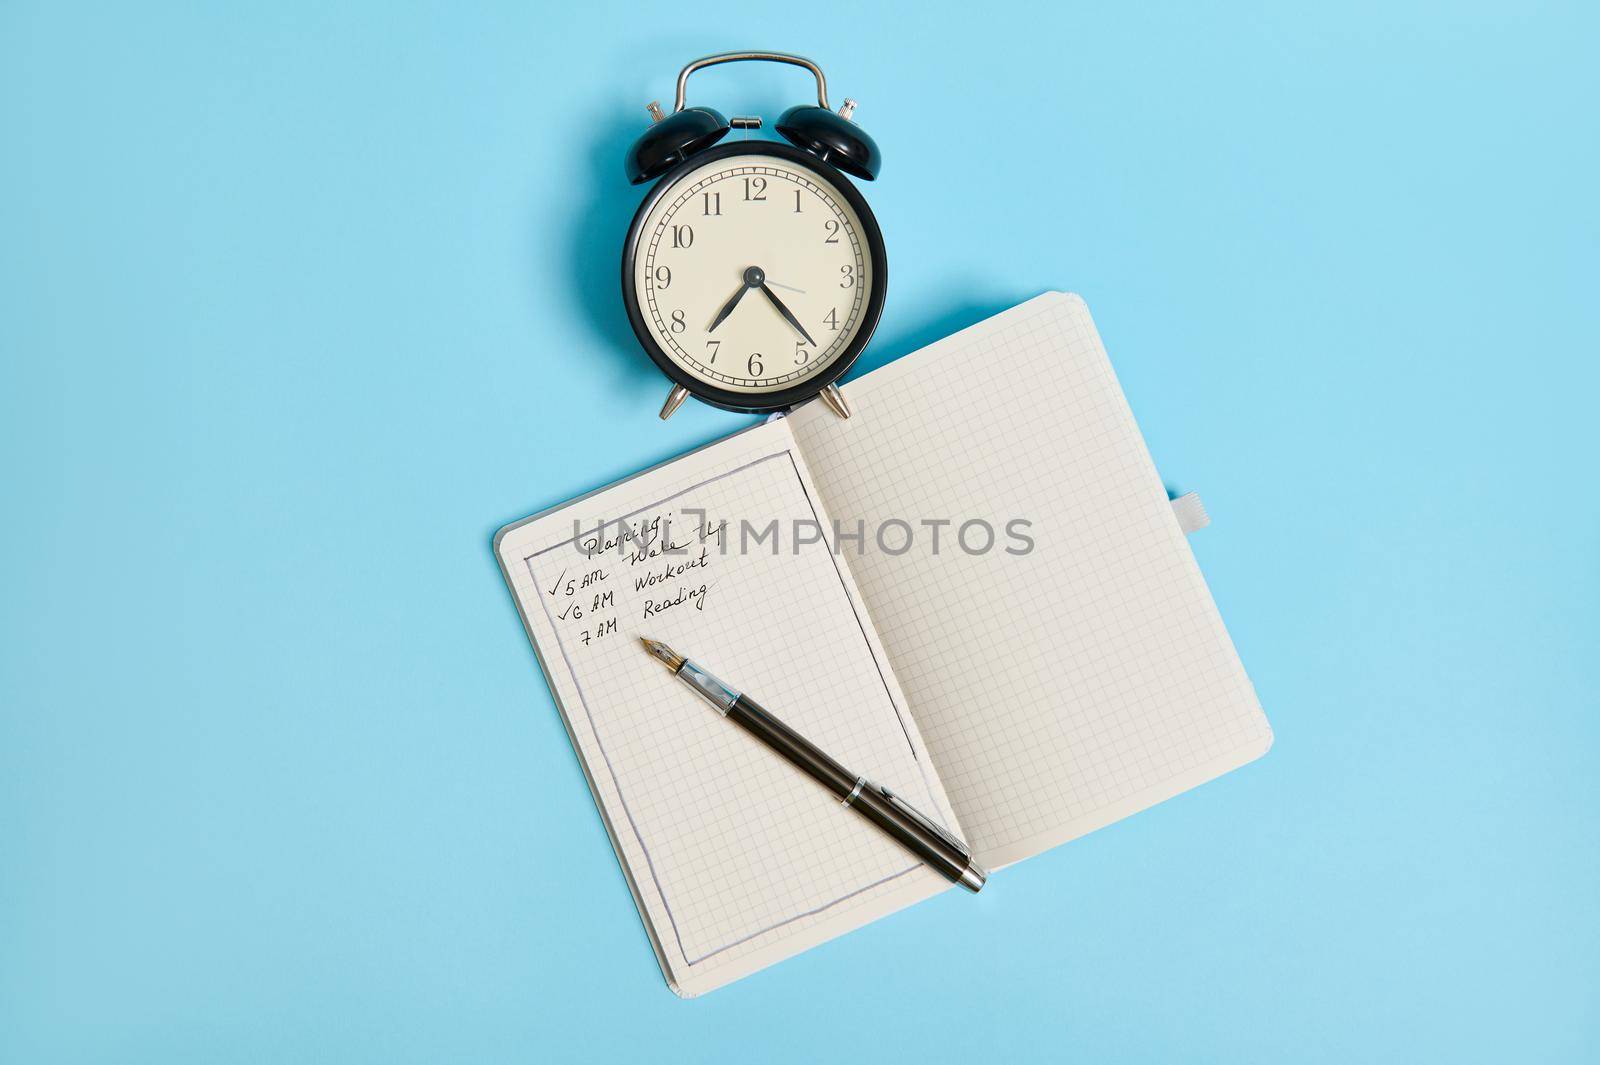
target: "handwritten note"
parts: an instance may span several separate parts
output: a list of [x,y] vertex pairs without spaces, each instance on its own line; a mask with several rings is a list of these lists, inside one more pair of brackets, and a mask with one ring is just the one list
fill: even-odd
[[[795,535],[795,529],[827,529],[802,462],[777,424],[733,440],[654,475],[647,474],[528,527],[517,587],[538,646],[558,649],[546,664],[603,802],[615,797],[614,825],[646,906],[660,905],[662,947],[690,966],[756,949],[885,894],[940,890],[944,884],[884,835],[842,809],[830,794],[700,701],[639,647],[639,635],[660,639],[744,689],[851,768],[881,781],[953,823],[947,803],[845,567],[824,535]],[[739,530],[775,527],[781,534],[751,542]]]
[[[579,560],[563,567],[545,593],[555,602],[555,622],[569,628],[582,645],[618,634],[620,621],[644,622],[680,608],[705,611],[709,586],[706,575],[715,557],[725,556],[728,544],[726,519],[715,522],[669,509],[575,534],[572,545]],[[687,517],[697,517],[686,531]]]

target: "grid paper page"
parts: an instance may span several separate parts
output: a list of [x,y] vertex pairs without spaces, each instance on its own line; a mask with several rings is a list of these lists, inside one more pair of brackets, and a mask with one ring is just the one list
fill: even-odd
[[[995,867],[1021,859],[1170,797],[1266,752],[1272,734],[1173,513],[1085,306],[1077,296],[1048,293],[876,371],[845,388],[855,416],[842,421],[814,402],[787,419],[809,461],[829,511],[845,530],[866,531],[861,545],[846,541],[846,555],[977,858]],[[918,537],[899,555],[907,536],[894,525],[883,550],[874,532],[898,518]],[[961,525],[978,519],[996,530],[988,551],[981,525],[959,540]],[[1013,519],[1025,519],[1032,549],[1007,529]],[[930,534],[946,520],[937,554]]]
[[[786,426],[777,423],[748,431],[503,533],[497,551],[595,793],[670,983],[681,994],[697,994],[949,886],[813,781],[714,711],[641,649],[640,635],[662,640],[756,698],[851,769],[888,784],[959,831],[881,647],[871,635],[847,569],[824,542],[802,543],[794,528],[829,528]],[[746,524],[760,534],[776,519],[777,537],[741,542]]]

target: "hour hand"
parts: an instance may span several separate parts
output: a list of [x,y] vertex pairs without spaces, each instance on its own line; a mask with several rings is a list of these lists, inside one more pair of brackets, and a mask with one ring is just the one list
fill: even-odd
[[749,267],[744,272],[742,285],[721,309],[707,330],[708,333],[715,330],[733,311],[740,301],[745,293],[752,288],[764,285],[765,279],[764,271],[757,267]]
[[748,286],[741,286],[730,299],[722,307],[708,328],[707,333],[715,330],[733,311],[748,290]]
[[797,330],[807,343],[815,347],[816,343],[810,336],[795,316],[767,285],[764,283],[760,286],[763,293],[784,318]]

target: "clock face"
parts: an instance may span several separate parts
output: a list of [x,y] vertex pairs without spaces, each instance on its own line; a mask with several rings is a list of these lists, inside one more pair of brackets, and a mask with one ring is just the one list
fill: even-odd
[[676,371],[672,375],[694,391],[736,393],[735,402],[757,408],[783,394],[790,403],[836,378],[860,350],[875,325],[882,298],[882,246],[876,223],[854,189],[791,156],[802,153],[726,146],[667,183],[648,201],[635,225],[625,293],[632,302],[635,330]]

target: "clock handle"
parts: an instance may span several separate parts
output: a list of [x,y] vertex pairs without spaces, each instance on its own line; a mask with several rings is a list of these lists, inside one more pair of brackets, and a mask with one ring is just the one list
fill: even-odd
[[818,106],[825,110],[831,110],[828,100],[825,77],[819,66],[809,59],[794,54],[758,51],[734,51],[706,56],[692,61],[682,69],[677,80],[674,112],[684,111],[686,103],[686,87],[689,76],[698,69],[724,63],[740,61],[770,61],[803,67],[814,75],[817,86]]

